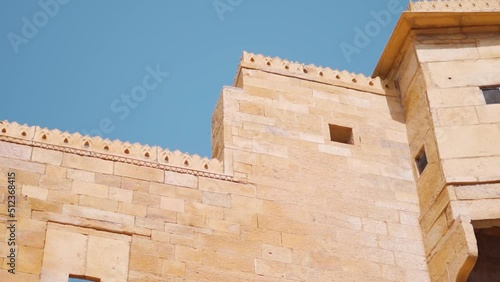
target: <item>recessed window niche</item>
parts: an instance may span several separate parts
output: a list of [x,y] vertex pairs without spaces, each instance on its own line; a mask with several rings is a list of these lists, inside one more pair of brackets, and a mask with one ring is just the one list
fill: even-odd
[[347,127],[338,125],[330,124],[329,123],[329,127],[330,139],[331,141],[341,143],[348,144],[352,144],[354,143],[353,136],[353,132],[352,128]]
[[485,88],[481,88],[483,95],[485,99],[486,104],[500,104],[500,87],[483,87]]
[[428,163],[427,155],[426,154],[425,147],[422,147],[422,148],[417,155],[415,159],[415,163],[420,176],[421,175],[425,169]]

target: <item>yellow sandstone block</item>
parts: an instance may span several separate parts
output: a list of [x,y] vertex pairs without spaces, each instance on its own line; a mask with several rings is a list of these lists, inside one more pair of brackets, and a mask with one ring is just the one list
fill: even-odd
[[41,276],[41,281],[48,282],[67,279],[69,273],[84,273],[85,269],[88,236],[81,234],[59,230],[49,229],[47,232],[47,244],[44,249],[43,266]]
[[109,192],[109,187],[104,185],[91,183],[83,182],[76,180],[72,182],[72,187],[71,191],[76,194],[92,196],[102,198],[108,198]]
[[76,206],[64,204],[63,207],[63,213],[70,216],[82,217],[85,218],[105,221],[117,223],[125,225],[134,225],[135,220],[133,216],[129,215],[122,214],[114,212],[106,211],[93,208]]
[[145,255],[141,254],[137,254],[133,252],[131,252],[129,265],[130,265],[129,269],[154,274],[160,274],[161,272],[161,262],[159,257],[155,256]]
[[201,260],[202,264],[228,270],[236,270],[239,272],[243,272],[254,273],[254,258],[250,257],[243,256],[238,254],[227,253],[208,250],[202,250]]
[[122,240],[117,240],[95,236],[88,236],[87,257],[85,268],[85,273],[90,276],[97,277],[105,281],[127,282],[129,264],[130,242]]
[[24,184],[34,186],[38,186],[41,175],[41,174],[31,172],[27,171],[17,170],[13,170],[14,173],[15,171],[16,177],[16,181],[18,185],[22,185]]
[[176,261],[187,262],[194,262],[199,263],[201,260],[201,251],[198,249],[177,245],[175,247],[175,259]]
[[149,218],[159,219],[165,221],[170,222],[174,222],[174,224],[177,220],[177,214],[175,211],[167,210],[160,208],[156,208],[148,207],[147,209],[147,213],[146,217]]
[[90,157],[81,156],[67,153],[63,154],[62,166],[72,168],[101,173],[109,174],[113,174],[113,162]]
[[164,182],[164,175],[163,170],[158,169],[139,166],[125,163],[115,162],[114,165],[114,174],[116,175],[134,178],[144,180],[160,182]]
[[135,220],[135,226],[142,228],[154,230],[163,231],[165,228],[165,220],[154,218],[149,218],[137,217]]
[[163,275],[176,276],[182,276],[185,274],[186,270],[186,263],[172,260],[167,260],[161,259],[162,267],[161,274]]
[[139,236],[133,236],[132,239],[131,252],[140,255],[148,255],[166,257],[173,257],[174,253],[174,245],[167,244]]
[[150,182],[149,185],[149,192],[153,194],[156,194],[161,196],[170,197],[175,197],[175,186],[170,185],[166,184],[157,183],[153,182]]
[[228,194],[224,194],[207,192],[203,192],[203,196],[202,201],[204,204],[229,208],[231,207],[231,196]]
[[33,210],[43,211],[48,212],[61,213],[62,211],[62,203],[51,202],[49,201],[32,198],[33,199],[29,199],[30,207]]
[[202,198],[202,191],[201,191],[197,189],[188,188],[180,187],[176,187],[176,192],[175,197],[179,199],[184,199],[188,201],[201,202]]
[[183,213],[185,208],[184,205],[185,205],[185,201],[181,199],[172,198],[168,197],[163,197],[162,195],[161,199],[160,206],[163,210],[164,209],[181,213]]
[[61,165],[63,157],[63,153],[61,152],[50,150],[39,148],[33,148],[33,152],[31,158],[32,161],[36,162],[49,164],[58,166]]
[[161,196],[156,195],[148,193],[149,192],[134,191],[133,194],[132,202],[133,204],[142,205],[148,207],[160,207]]
[[197,216],[205,216],[213,218],[223,219],[223,207],[213,206],[202,203],[187,201],[186,200],[185,207],[185,213]]
[[292,261],[292,253],[291,249],[282,247],[265,244],[263,244],[262,247],[262,259],[264,259],[278,261],[286,263],[291,263]]
[[[198,177],[193,175],[185,174],[178,173],[169,171],[165,171],[164,174],[165,183],[167,184],[191,188],[197,188],[198,186]],[[163,182],[163,178],[162,181],[157,181],[159,182]]]
[[121,186],[119,185],[115,187],[120,187],[126,189],[135,191],[148,192],[150,183],[149,181],[139,180],[126,177],[120,177],[121,181]]
[[165,243],[170,243],[170,233],[154,230],[152,230],[151,237],[152,240]]
[[129,272],[128,282],[161,282],[165,281],[165,278],[160,276],[159,274],[157,275],[151,273],[139,271],[131,270]]
[[130,215],[141,217],[145,217],[147,213],[147,207],[141,205],[137,205],[128,203],[119,202],[118,205],[118,212]]
[[32,147],[28,146],[11,143],[0,141],[0,157],[10,158],[24,160],[30,160],[32,153]]
[[18,260],[16,264],[16,271],[22,273],[26,273],[38,275],[41,273],[42,261],[36,261],[38,262],[32,261],[25,261],[21,259]]
[[204,216],[189,214],[179,214],[181,213],[177,214],[177,223],[179,224],[196,227],[205,227],[206,217]]
[[109,199],[121,202],[130,203],[132,202],[133,196],[133,191],[125,189],[114,187],[109,187]]
[[36,248],[24,246],[20,246],[18,250],[19,259],[25,261],[38,262],[42,263],[41,262],[43,258],[43,254],[44,250],[40,248]]
[[47,165],[45,173],[40,179],[40,186],[51,189],[64,190],[68,190],[71,188],[72,180],[66,178],[67,174],[67,169],[63,167],[51,165]]
[[61,191],[49,190],[49,192],[47,198],[48,201],[60,203],[65,204],[70,204],[74,205],[78,204],[78,194],[75,194],[70,191]]
[[176,234],[171,234],[170,237],[170,243],[174,245],[179,245],[189,247],[194,247],[195,243],[193,236],[187,236]]
[[208,218],[207,221],[207,227],[218,231],[227,232],[237,234],[241,233],[240,232],[240,224],[228,221],[217,219],[212,218]]
[[80,195],[79,198],[79,205],[107,211],[117,211],[118,209],[118,201],[114,200],[107,199],[89,196],[84,195]]
[[42,188],[35,186],[27,185],[23,185],[21,191],[21,195],[36,199],[43,200],[47,200],[48,193],[48,189],[46,188]]
[[104,185],[117,187],[121,187],[122,183],[122,177],[110,174],[95,173],[95,183]]
[[67,169],[67,178],[75,180],[78,180],[86,182],[91,182],[91,183],[95,182],[95,173],[82,170],[72,169]]
[[27,161],[15,159],[3,157],[0,157],[0,167],[3,167],[8,168],[12,170],[17,170],[26,171],[39,174],[44,174],[46,165],[38,163]]
[[199,189],[204,191],[225,194],[234,194],[244,196],[252,197],[256,195],[256,189],[254,185],[248,184],[230,183],[232,182],[222,181],[209,178],[201,177],[199,179]]
[[283,277],[285,277],[287,270],[286,264],[281,262],[276,261],[272,261],[261,259],[255,259],[255,273],[262,276],[282,278]]

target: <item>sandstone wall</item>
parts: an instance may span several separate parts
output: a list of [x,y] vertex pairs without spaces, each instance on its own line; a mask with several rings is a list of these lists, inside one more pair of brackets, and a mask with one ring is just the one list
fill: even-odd
[[498,27],[462,28],[420,30],[415,32],[407,46],[406,52],[397,69],[393,71],[392,76],[398,83],[405,112],[411,156],[415,159],[421,150],[425,150],[429,164],[421,174],[414,168],[421,213],[421,226],[424,238],[426,254],[431,278],[436,281],[452,280],[458,275],[461,280],[466,278],[477,257],[477,246],[473,228],[485,228],[497,225],[500,217],[500,200],[498,190],[500,155],[500,108],[498,104],[487,105],[480,87],[499,85],[500,41],[498,34]]
[[[258,229],[281,234],[280,247],[289,254],[287,259],[276,260],[266,255],[256,260],[256,271],[265,277],[282,277],[312,281],[351,280],[370,280],[427,281],[427,275],[418,220],[419,211],[407,141],[403,110],[394,90],[388,90],[388,96],[374,94],[273,73],[271,69],[252,69],[250,65],[239,74],[238,84],[241,88],[226,88],[219,103],[223,105],[224,127],[225,163],[234,163],[234,173],[247,174],[249,182],[256,186],[257,197],[262,203],[263,210],[258,215]],[[340,144],[329,140],[329,123],[353,128],[354,144]]]
[[[276,73],[270,69],[241,68],[236,88],[224,88],[214,114],[214,155],[225,161],[221,173],[204,173],[191,169],[169,169],[168,165],[148,167],[147,162],[126,163],[130,156],[106,157],[106,152],[88,156],[63,146],[38,146],[47,140],[42,138],[34,143],[16,144],[25,137],[0,142],[0,171],[6,180],[8,172],[15,172],[18,190],[17,200],[17,260],[15,277],[7,272],[7,233],[0,237],[1,270],[0,281],[65,281],[69,274],[97,277],[109,281],[428,281],[428,276],[419,221],[419,211],[403,109],[394,89],[378,90],[372,93],[329,84]],[[343,144],[330,141],[329,123],[353,128],[353,144]],[[0,214],[7,219],[6,181],[2,181],[2,200]],[[92,142],[81,145],[89,151],[99,149]]]

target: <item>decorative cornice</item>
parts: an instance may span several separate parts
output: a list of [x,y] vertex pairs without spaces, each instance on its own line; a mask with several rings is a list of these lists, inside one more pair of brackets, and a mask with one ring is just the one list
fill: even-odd
[[85,156],[155,168],[165,170],[231,181],[235,181],[233,177],[223,173],[223,163],[216,159],[201,158],[200,156],[186,154],[179,151],[171,151],[155,146],[142,145],[137,143],[132,144],[115,140],[103,139],[98,136],[94,137],[84,136],[78,133],[71,134],[67,132],[62,132],[56,129],[52,130],[36,126],[21,125],[15,122],[0,121],[0,140],[6,142],[15,143]]
[[255,54],[244,51],[241,60],[235,80],[234,85],[237,86],[242,68],[257,69],[273,73],[301,78],[307,80],[316,81],[322,83],[374,93],[383,95],[387,95],[387,89],[394,89],[393,84],[387,84],[378,77],[374,78],[359,74],[352,73],[345,71],[334,70],[330,68],[312,65],[307,65],[282,59],[277,57],[273,58],[264,56],[260,54]]
[[491,11],[500,11],[500,0],[444,0],[442,1],[422,1],[410,2],[409,9],[410,12],[440,12],[445,11],[468,12]]
[[[451,28],[460,28],[462,32],[471,27],[470,32],[482,32],[482,27],[492,27],[497,29],[500,24],[500,0],[485,0],[455,1],[447,0],[445,1],[427,1],[411,2],[409,6],[409,11],[402,13],[373,73],[373,76],[378,76],[387,81],[392,69],[401,59],[406,45],[413,34],[412,30],[433,30],[437,33],[444,31]],[[493,32],[491,28],[487,32]]]

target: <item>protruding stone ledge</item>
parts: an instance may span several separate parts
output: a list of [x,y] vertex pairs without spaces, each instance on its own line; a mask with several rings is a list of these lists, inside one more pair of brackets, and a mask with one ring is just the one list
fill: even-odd
[[7,142],[20,144],[91,157],[149,167],[175,172],[231,181],[235,181],[232,176],[224,174],[224,167],[222,162],[216,159],[201,158],[200,156],[186,154],[179,151],[171,151],[155,146],[142,145],[137,143],[132,144],[115,140],[103,139],[100,137],[83,136],[78,133],[71,134],[67,132],[62,132],[58,130],[51,130],[36,126],[21,125],[15,122],[0,121],[0,140]]

